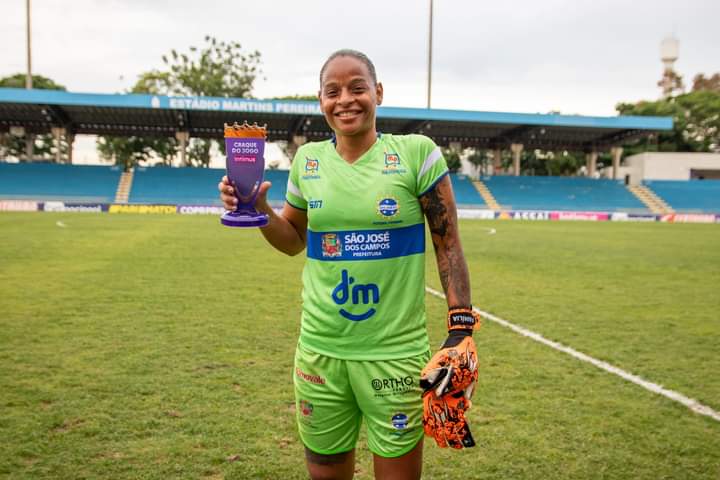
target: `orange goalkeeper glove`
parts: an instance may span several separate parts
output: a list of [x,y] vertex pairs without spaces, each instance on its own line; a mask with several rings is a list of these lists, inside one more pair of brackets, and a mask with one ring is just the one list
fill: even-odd
[[423,402],[424,408],[423,421],[425,434],[434,438],[439,447],[443,448],[449,446],[455,448],[471,447],[475,444],[465,417],[465,411],[471,407],[471,399],[478,376],[477,368],[478,364],[475,344],[472,338],[472,331],[480,327],[481,317],[471,308],[451,308],[448,314],[448,326],[449,334],[441,348],[431,359],[421,373],[420,385],[423,389]]
[[[426,391],[433,391],[437,397],[472,388],[477,379],[477,369],[478,365],[476,347],[472,337],[473,330],[479,328],[481,321],[480,315],[471,308],[451,308],[448,314],[448,327],[449,335],[439,350],[430,360],[421,373],[420,386]],[[472,395],[471,389],[468,398]]]
[[433,437],[439,447],[443,448],[450,447],[458,449],[473,447],[475,443],[465,416],[465,411],[470,408],[471,402],[465,396],[465,392],[460,392],[439,397],[432,392],[427,392],[423,398],[424,413],[423,418],[424,431],[427,436]]

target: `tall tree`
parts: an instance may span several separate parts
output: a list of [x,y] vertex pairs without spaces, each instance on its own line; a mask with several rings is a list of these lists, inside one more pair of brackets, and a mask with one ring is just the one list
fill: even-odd
[[720,92],[720,73],[716,73],[706,78],[703,74],[699,74],[694,77],[692,91],[709,91]]
[[[15,157],[22,161],[26,160],[26,137],[19,137],[6,133],[0,133],[0,158]],[[40,158],[50,161],[55,159],[55,150],[56,148],[53,136],[50,134],[33,135],[33,153],[35,158]],[[58,90],[65,91],[65,86],[57,83],[52,79],[39,75],[32,75],[34,89]],[[0,78],[0,87],[13,88],[25,88],[26,73],[18,73],[7,77]],[[60,146],[62,155],[66,155],[69,150],[67,143],[62,141]]]
[[636,115],[669,116],[673,118],[673,131],[659,133],[653,142],[637,145],[630,145],[626,147],[626,152],[630,154],[643,151],[720,152],[720,92],[703,89],[699,89],[686,94],[656,101],[642,101],[634,104],[626,103],[621,103],[616,106],[617,111],[624,115]]
[[[129,93],[140,93],[189,96],[212,96],[252,98],[252,89],[255,81],[261,73],[259,51],[245,53],[239,43],[219,41],[213,37],[205,36],[205,45],[199,48],[192,46],[187,53],[179,52],[174,49],[162,57],[164,68],[142,73]],[[98,150],[104,158],[113,159],[127,168],[152,159],[159,159],[160,163],[169,164],[177,151],[178,143],[174,138],[152,139],[103,136],[98,141]],[[215,140],[194,138],[189,141],[186,160],[188,166],[208,166],[210,161],[210,153]]]
[[446,161],[449,171],[454,173],[460,170],[461,166],[460,153],[454,149],[446,148],[442,148],[442,154]]

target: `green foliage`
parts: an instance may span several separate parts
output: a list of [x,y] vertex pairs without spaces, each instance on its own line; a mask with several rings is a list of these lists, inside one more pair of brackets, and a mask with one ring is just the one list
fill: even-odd
[[227,42],[220,41],[210,36],[205,36],[206,45],[202,48],[190,47],[190,53],[179,53],[174,48],[169,54],[162,57],[164,63],[167,68],[169,92],[174,95],[239,97],[246,98],[252,98],[252,87],[260,72],[260,59],[261,55],[259,51],[244,53],[239,42]]
[[[205,36],[205,46],[200,48],[192,46],[187,53],[179,52],[174,49],[168,54],[161,57],[165,68],[152,70],[141,74],[129,93],[138,93],[186,96],[208,96],[252,98],[252,87],[260,72],[260,53],[256,51],[248,53],[243,52],[240,43],[219,41],[213,37]],[[178,152],[179,142],[174,138],[124,137],[103,136],[98,139],[98,151],[102,157],[111,160],[127,169],[139,164],[157,160],[162,164],[169,165]],[[208,139],[192,138],[188,144],[185,166],[209,166],[211,148],[218,142]]]
[[460,152],[449,148],[442,148],[442,153],[447,165],[450,172],[457,172],[461,167]]
[[[0,133],[0,158],[11,157],[16,157],[22,161],[26,161],[26,137],[16,137],[7,133]],[[56,150],[54,138],[51,134],[32,135],[33,147],[33,159],[41,158],[49,161],[55,159],[55,152]],[[39,75],[32,75],[34,89],[55,90],[66,91],[65,86],[57,83],[52,79]],[[0,87],[11,88],[25,88],[26,74],[18,73],[7,77],[0,78]],[[63,140],[61,143],[61,155],[66,156],[69,148],[67,143]]]
[[318,101],[318,97],[317,94],[312,95],[304,94],[296,94],[294,95],[290,95],[274,97],[271,99],[276,100],[292,100],[313,101]]
[[645,151],[676,152],[720,152],[720,92],[709,90],[698,90],[683,95],[655,101],[642,101],[635,104],[621,103],[616,106],[617,111],[623,115],[658,116],[669,116],[673,118],[674,126],[672,131],[659,133],[653,143],[626,146],[626,155]]
[[703,74],[699,74],[694,77],[692,91],[709,91],[720,92],[720,73],[716,73],[706,78]]
[[[66,87],[47,77],[40,75],[32,75],[33,89],[54,90],[66,91]],[[18,73],[13,75],[1,78],[0,79],[0,87],[11,88],[25,88],[26,74]]]
[[[293,350],[298,338],[303,256],[288,257],[271,249],[256,231],[222,228],[214,216],[0,213],[0,278],[0,345],[1,437],[7,439],[0,450],[0,478],[166,479],[171,478],[306,479],[303,449],[296,432],[292,379]],[[482,309],[720,409],[720,376],[707,373],[720,371],[717,285],[720,281],[720,229],[713,225],[494,221],[462,221],[460,230],[472,281],[474,303]],[[486,320],[476,335],[481,375],[468,417],[479,447],[464,451],[442,450],[426,441],[424,479],[681,479],[716,480],[720,465],[718,422]],[[436,346],[445,338],[446,303],[426,296],[430,344]],[[358,449],[357,480],[372,479],[371,453],[362,434]],[[428,253],[426,280],[431,287],[441,290],[432,253]],[[217,294],[228,282],[228,271],[239,288],[230,300]]]

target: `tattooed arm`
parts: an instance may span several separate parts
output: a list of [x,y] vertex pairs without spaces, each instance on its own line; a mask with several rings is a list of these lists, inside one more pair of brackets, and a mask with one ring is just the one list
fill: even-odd
[[441,284],[446,295],[448,307],[471,306],[471,301],[469,275],[459,236],[456,206],[452,186],[449,175],[446,175],[432,190],[420,197],[420,202],[428,222],[435,253]]

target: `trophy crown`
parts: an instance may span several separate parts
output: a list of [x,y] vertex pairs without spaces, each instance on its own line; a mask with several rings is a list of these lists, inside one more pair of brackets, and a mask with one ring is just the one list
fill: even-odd
[[227,123],[224,124],[224,138],[260,138],[265,139],[267,136],[267,124],[260,126],[255,122],[251,125],[245,120],[241,125],[236,121],[231,125]]

